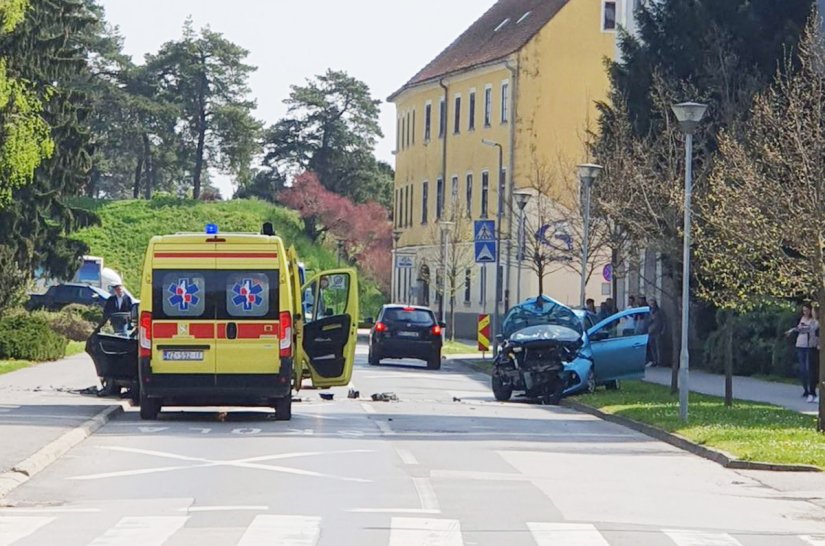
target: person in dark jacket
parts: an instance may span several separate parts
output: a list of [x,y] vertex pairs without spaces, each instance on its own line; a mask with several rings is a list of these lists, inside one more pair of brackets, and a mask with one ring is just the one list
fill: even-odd
[[[131,313],[133,303],[128,294],[126,294],[121,284],[117,284],[112,287],[114,293],[109,297],[104,306],[103,315],[101,325],[105,324],[115,313]],[[103,379],[103,389],[97,392],[99,396],[120,395],[120,387],[117,387],[113,378],[108,377]],[[112,326],[115,331],[125,334],[129,324],[129,319],[124,320],[112,320]]]
[[662,345],[664,336],[667,330],[667,319],[663,310],[659,307],[656,299],[651,298],[649,306],[650,308],[650,322],[648,330],[648,345],[650,349],[650,354],[652,366],[662,366]]

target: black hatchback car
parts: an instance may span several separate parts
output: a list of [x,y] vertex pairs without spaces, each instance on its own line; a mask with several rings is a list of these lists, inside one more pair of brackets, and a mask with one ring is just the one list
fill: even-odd
[[384,305],[370,333],[369,365],[379,365],[381,360],[387,358],[412,358],[426,361],[428,369],[437,370],[441,367],[442,333],[444,325],[436,321],[435,315],[429,308],[398,305]]

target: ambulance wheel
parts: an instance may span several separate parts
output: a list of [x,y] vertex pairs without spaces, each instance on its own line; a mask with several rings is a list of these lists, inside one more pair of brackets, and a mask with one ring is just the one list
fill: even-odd
[[161,400],[149,398],[141,389],[140,396],[140,416],[142,420],[156,420],[161,409]]
[[276,420],[281,421],[287,421],[291,420],[291,413],[292,399],[291,394],[289,394],[282,398],[278,398],[274,400],[274,408],[276,412]]

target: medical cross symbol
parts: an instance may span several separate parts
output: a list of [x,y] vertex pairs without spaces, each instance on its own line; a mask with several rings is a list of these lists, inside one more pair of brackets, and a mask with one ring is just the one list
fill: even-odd
[[176,306],[182,311],[188,311],[190,307],[198,305],[200,298],[196,295],[199,291],[199,287],[195,284],[191,282],[191,279],[184,278],[178,280],[178,282],[170,285],[168,291],[172,294],[168,301],[171,305]]
[[234,305],[242,307],[244,311],[251,311],[253,307],[261,305],[263,300],[260,294],[264,291],[260,283],[250,279],[244,279],[240,282],[235,284],[232,289],[235,296],[232,301]]

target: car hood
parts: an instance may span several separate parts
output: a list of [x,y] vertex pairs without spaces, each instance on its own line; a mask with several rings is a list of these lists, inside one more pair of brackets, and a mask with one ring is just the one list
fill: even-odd
[[529,326],[518,330],[512,333],[509,338],[510,342],[520,344],[557,343],[566,344],[577,343],[581,341],[581,333],[569,327],[553,324],[546,324],[542,325]]

